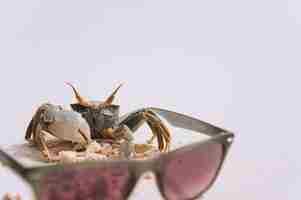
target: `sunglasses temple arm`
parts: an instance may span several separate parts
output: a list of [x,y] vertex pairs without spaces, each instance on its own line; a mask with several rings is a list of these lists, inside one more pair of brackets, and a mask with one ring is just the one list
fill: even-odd
[[7,166],[11,169],[16,173],[22,177],[25,177],[26,169],[13,158],[5,152],[4,151],[0,149],[0,161],[3,165]]
[[215,136],[219,135],[223,133],[231,133],[228,131],[220,128],[200,120],[178,113],[158,108],[148,108],[150,109],[170,123],[172,125],[179,128],[182,128],[208,135],[209,136]]

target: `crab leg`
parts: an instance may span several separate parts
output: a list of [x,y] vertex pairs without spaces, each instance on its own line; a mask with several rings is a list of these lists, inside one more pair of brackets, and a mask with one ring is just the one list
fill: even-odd
[[42,130],[40,132],[40,137],[39,135],[40,141],[42,145],[43,150],[42,151],[44,155],[45,153],[45,155],[48,159],[50,158],[50,154],[48,148],[46,144],[45,136],[47,132],[46,132]]
[[50,161],[57,161],[59,160],[52,156],[51,155],[48,148],[46,143],[45,136],[47,134],[51,134],[49,133],[44,130],[40,130],[38,135],[37,135],[35,140],[38,144],[38,146],[41,150],[41,151],[46,158],[47,159]]
[[26,132],[25,139],[29,141],[31,139],[33,139],[33,142],[36,143],[35,141],[36,135],[38,132],[37,130],[39,125],[39,121],[41,118],[42,113],[45,109],[45,106],[44,105],[40,107],[36,112],[34,116],[30,122],[27,128]]
[[129,158],[132,152],[134,152],[134,149],[135,147],[133,143],[133,133],[126,125],[122,125],[115,129],[108,129],[110,133],[111,138],[114,139],[122,138],[123,140],[120,144],[120,156],[124,158]]
[[[135,146],[132,141],[132,139],[128,140],[129,139],[125,139],[122,143],[121,141],[120,148],[120,156],[124,158],[129,158],[131,154],[131,153],[135,152]],[[124,129],[125,133],[124,135],[131,135],[132,137],[132,130],[131,132],[129,128]]]
[[42,108],[40,108],[36,113],[30,122],[27,128],[26,132],[25,139],[29,141],[31,139],[35,140],[34,139],[37,131],[38,124],[38,120],[39,120],[41,116]]
[[170,138],[170,133],[166,126],[163,123],[159,117],[154,113],[150,110],[148,110],[142,114],[145,119],[146,119],[147,123],[151,129],[153,134],[154,134],[152,138],[150,139],[151,141],[155,134],[156,138],[157,136],[157,141],[159,146],[159,150],[162,152],[165,152],[169,150]]
[[33,123],[34,125],[33,121],[35,120],[32,119],[29,124],[26,130],[25,138],[26,140],[30,140],[32,136],[33,130]]
[[171,140],[170,133],[168,129],[164,124],[162,120],[150,109],[142,109],[138,111],[131,114],[121,121],[121,124],[125,124],[126,125],[134,132],[146,122],[152,131],[153,135],[151,139],[147,141],[149,142],[148,143],[154,139],[156,136],[159,147],[160,152],[165,152],[169,150],[170,140]]

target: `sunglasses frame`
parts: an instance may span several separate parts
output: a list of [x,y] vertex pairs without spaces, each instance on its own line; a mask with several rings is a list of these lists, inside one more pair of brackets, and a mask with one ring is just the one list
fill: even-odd
[[[186,115],[158,108],[144,108],[146,109],[150,109],[168,122],[174,127],[181,128],[204,134],[211,137],[211,138],[190,144],[184,146],[166,153],[163,153],[156,157],[143,160],[109,160],[89,162],[69,164],[55,164],[46,166],[32,167],[26,167],[21,164],[4,151],[0,149],[0,162],[9,167],[27,182],[32,188],[36,198],[40,196],[40,192],[42,191],[41,180],[42,177],[49,172],[59,170],[63,170],[80,167],[89,168],[104,166],[104,167],[125,166],[128,170],[130,177],[127,184],[127,192],[123,195],[126,200],[131,194],[141,176],[146,172],[153,172],[155,176],[157,185],[162,196],[167,200],[168,198],[165,194],[163,184],[160,178],[165,173],[161,172],[166,160],[176,156],[180,153],[188,151],[192,149],[199,148],[208,143],[218,143],[223,145],[223,154],[218,168],[214,176],[208,186],[198,194],[192,198],[186,200],[193,200],[200,197],[209,190],[216,180],[221,170],[230,147],[234,138],[234,134],[224,129],[215,126],[208,123]],[[129,123],[127,125],[131,128],[132,121],[125,117],[122,119],[127,119]],[[141,112],[142,109],[132,112],[135,113]],[[136,120],[134,117],[132,120]]]

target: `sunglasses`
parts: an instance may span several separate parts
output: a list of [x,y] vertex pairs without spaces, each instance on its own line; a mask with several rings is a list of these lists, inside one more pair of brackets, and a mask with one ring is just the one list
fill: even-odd
[[37,199],[42,200],[124,200],[129,197],[141,175],[150,171],[154,173],[157,185],[164,199],[171,200],[193,200],[203,195],[214,183],[220,171],[233,140],[234,134],[210,124],[188,116],[170,111],[156,108],[150,108],[173,126],[184,129],[201,133],[211,137],[208,139],[184,146],[168,153],[163,153],[156,157],[143,160],[120,160],[106,161],[88,162],[72,164],[63,164],[26,168],[6,153],[0,150],[0,161],[9,167],[25,180],[32,188]]

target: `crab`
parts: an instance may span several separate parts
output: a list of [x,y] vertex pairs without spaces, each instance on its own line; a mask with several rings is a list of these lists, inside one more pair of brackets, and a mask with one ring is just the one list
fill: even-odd
[[[81,96],[78,90],[70,83],[65,83],[71,87],[78,102],[70,104],[70,109],[65,109],[61,106],[48,103],[41,105],[30,122],[26,131],[25,139],[34,143],[48,160],[54,161],[55,159],[50,155],[45,137],[49,134],[63,140],[71,141],[84,148],[86,146],[94,140],[99,141],[109,141],[120,146],[120,156],[127,158],[136,151],[143,152],[150,148],[153,142],[157,137],[158,148],[160,152],[165,152],[169,150],[170,140],[171,140],[170,133],[167,127],[163,122],[151,108],[143,108],[120,117],[119,112],[120,106],[113,104],[116,94],[122,85],[115,89],[111,95],[104,101],[90,101]],[[133,133],[140,128],[146,122],[152,131],[152,137],[144,144],[133,144]]]
[[62,106],[45,103],[40,106],[37,110],[29,124],[26,131],[25,139],[35,144],[38,148],[49,161],[55,161],[58,159],[50,155],[47,145],[46,137],[49,134],[60,139],[70,141],[76,143],[80,146],[84,147],[91,142],[91,135],[90,128],[88,124],[84,118],[78,113],[71,110],[63,109]]
[[[119,85],[105,101],[91,101],[84,98],[80,93],[72,84],[67,82],[66,84],[72,88],[77,102],[70,105],[73,110],[81,114],[84,119],[88,122],[91,130],[91,139],[107,139],[115,141],[123,140],[126,141],[121,147],[121,152],[123,152],[127,158],[135,149],[142,152],[149,148],[149,147],[157,137],[158,148],[160,152],[167,152],[171,141],[170,132],[167,127],[157,114],[150,108],[143,108],[133,112],[124,115],[120,117],[119,112],[120,105],[113,104],[116,95],[123,84]],[[152,132],[152,137],[148,140],[146,144],[133,145],[132,141],[134,132],[138,130],[146,122]]]

